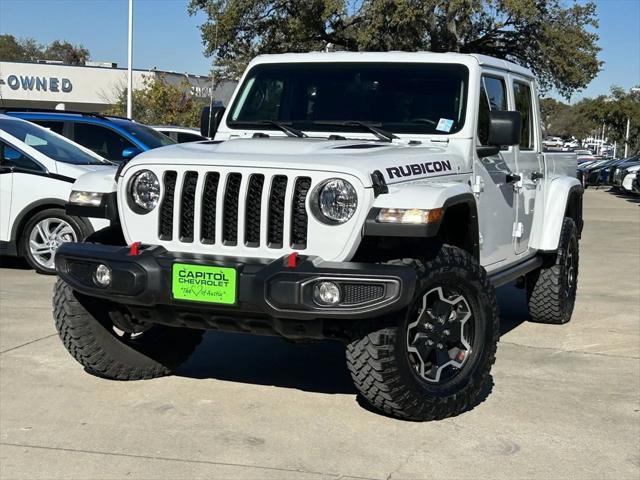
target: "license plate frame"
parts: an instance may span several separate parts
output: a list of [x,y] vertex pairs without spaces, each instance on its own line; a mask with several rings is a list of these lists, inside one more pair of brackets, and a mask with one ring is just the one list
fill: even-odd
[[237,305],[237,269],[229,266],[206,265],[191,263],[176,262],[172,264],[171,283],[171,295],[174,300],[221,305]]

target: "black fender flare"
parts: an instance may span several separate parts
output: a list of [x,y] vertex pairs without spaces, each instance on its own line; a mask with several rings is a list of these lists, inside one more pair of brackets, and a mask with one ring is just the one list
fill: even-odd
[[468,215],[466,219],[466,230],[468,235],[470,235],[469,244],[472,255],[479,260],[480,248],[478,214],[477,204],[475,196],[471,193],[463,193],[447,198],[442,206],[443,214],[439,221],[425,224],[412,224],[380,223],[376,221],[381,208],[372,208],[368,215],[363,228],[363,236],[427,238],[434,238],[442,235],[442,228],[445,223],[452,220],[447,218],[447,213],[451,214],[453,207],[464,206],[468,208]]
[[[30,216],[42,210],[49,208],[59,208],[65,212],[66,201],[58,198],[44,198],[32,202],[22,209],[15,219],[12,226],[10,239],[13,243],[17,245],[21,234]],[[85,217],[76,217],[86,228],[90,235],[94,231],[93,227],[91,224]]]

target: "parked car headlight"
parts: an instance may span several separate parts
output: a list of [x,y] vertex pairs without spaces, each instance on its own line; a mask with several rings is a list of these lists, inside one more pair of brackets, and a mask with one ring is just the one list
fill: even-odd
[[357,207],[357,194],[354,188],[348,181],[336,178],[332,178],[324,182],[317,187],[315,193],[312,198],[312,210],[318,219],[324,223],[331,224],[342,224],[348,221],[355,214]]
[[91,206],[95,207],[99,207],[105,194],[100,192],[95,192],[79,191],[73,190],[70,195],[69,199],[69,203],[78,205],[83,206]]
[[152,211],[158,204],[160,196],[160,184],[156,175],[152,172],[148,170],[142,170],[134,175],[130,183],[129,193],[132,204],[144,213]]

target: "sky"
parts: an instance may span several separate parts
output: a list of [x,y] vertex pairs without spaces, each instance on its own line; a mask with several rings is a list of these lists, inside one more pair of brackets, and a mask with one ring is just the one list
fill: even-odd
[[[128,0],[0,0],[0,34],[10,34],[20,38],[32,37],[41,43],[49,43],[57,39],[66,40],[74,44],[82,44],[91,51],[92,60],[116,62],[122,67],[127,66],[127,22]],[[203,55],[199,27],[206,19],[203,13],[192,17],[187,14],[188,0],[134,0],[134,68],[148,69],[154,67],[163,70],[207,75],[210,71],[212,62]],[[598,32],[600,37],[599,44],[602,49],[599,58],[605,62],[602,71],[587,88],[573,97],[572,102],[584,97],[607,94],[611,86],[615,84],[627,89],[640,84],[640,0],[597,0],[597,6],[600,25]]]

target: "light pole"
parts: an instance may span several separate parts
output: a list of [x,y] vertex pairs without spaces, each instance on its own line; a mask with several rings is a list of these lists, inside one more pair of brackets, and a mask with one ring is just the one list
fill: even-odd
[[128,67],[127,90],[127,116],[130,120],[132,117],[132,91],[133,87],[132,72],[133,50],[133,0],[129,0],[128,7]]

